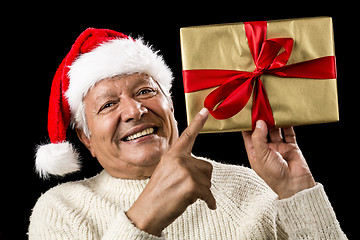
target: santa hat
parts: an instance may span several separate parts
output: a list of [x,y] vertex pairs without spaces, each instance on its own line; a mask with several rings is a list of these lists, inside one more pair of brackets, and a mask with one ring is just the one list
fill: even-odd
[[53,80],[51,90],[49,102],[48,121],[48,130],[51,143],[38,146],[36,153],[36,170],[41,177],[47,178],[49,174],[62,176],[66,174],[80,170],[81,165],[79,159],[79,155],[71,143],[66,140],[66,132],[71,122],[87,125],[79,115],[82,109],[82,101],[87,92],[98,82],[103,79],[123,74],[140,73],[146,73],[158,82],[164,93],[169,97],[172,80],[172,73],[161,56],[148,45],[144,43],[142,39],[133,39],[124,34],[112,30],[88,28],[79,36],[57,70]]

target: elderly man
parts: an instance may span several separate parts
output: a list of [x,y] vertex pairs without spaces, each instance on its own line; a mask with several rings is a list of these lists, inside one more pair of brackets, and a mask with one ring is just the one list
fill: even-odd
[[101,173],[89,179],[62,184],[51,189],[40,197],[33,211],[29,228],[30,239],[345,239],[338,222],[321,184],[315,182],[295,139],[293,128],[275,129],[268,130],[266,124],[261,120],[257,121],[255,132],[242,132],[251,168],[223,164],[192,155],[191,151],[197,135],[207,120],[208,112],[205,108],[200,111],[183,133],[179,136],[170,93],[172,75],[162,58],[140,39],[135,40],[115,31],[102,29],[87,29],[79,37],[55,74],[51,91],[49,111],[49,132],[51,143],[38,147],[36,159],[37,170],[41,176],[62,175],[79,170],[78,154],[66,138],[66,130],[70,124],[74,127],[80,140],[105,169]]

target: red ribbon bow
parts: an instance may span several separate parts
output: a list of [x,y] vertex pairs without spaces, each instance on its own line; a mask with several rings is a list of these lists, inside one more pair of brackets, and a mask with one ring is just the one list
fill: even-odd
[[292,38],[282,38],[266,39],[267,25],[267,21],[261,21],[257,22],[245,22],[244,24],[246,35],[251,53],[256,67],[253,72],[230,70],[218,70],[214,69],[200,70],[184,70],[183,72],[185,93],[192,92],[212,87],[219,86],[207,96],[204,102],[204,106],[209,109],[212,116],[217,119],[226,119],[233,116],[243,109],[249,100],[253,91],[252,120],[252,124],[253,130],[257,120],[262,119],[268,124],[269,128],[274,128],[275,124],[270,104],[263,84],[260,78],[261,75],[266,74],[274,75],[280,77],[291,77],[321,79],[332,79],[336,78],[336,73],[335,56],[330,56],[324,57],[285,66],[291,54],[294,42]]

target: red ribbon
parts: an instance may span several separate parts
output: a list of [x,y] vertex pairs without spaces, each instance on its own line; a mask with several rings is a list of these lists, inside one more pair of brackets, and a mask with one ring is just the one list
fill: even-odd
[[250,72],[233,70],[218,70],[214,69],[198,70],[184,70],[183,73],[185,94],[187,93],[214,87],[219,86],[205,98],[204,105],[215,119],[226,119],[233,116],[243,109],[249,100],[253,91],[252,120],[252,124],[253,130],[257,120],[262,119],[268,124],[269,128],[274,128],[275,124],[270,104],[263,84],[260,78],[261,75],[266,74],[274,75],[280,77],[290,77],[320,79],[332,79],[336,78],[336,65],[334,56],[328,56],[288,65],[286,64],[291,54],[293,46],[293,38],[282,38],[266,39],[267,25],[267,21],[261,21],[257,22],[245,22],[244,24],[246,35],[251,53],[256,67],[254,71]]

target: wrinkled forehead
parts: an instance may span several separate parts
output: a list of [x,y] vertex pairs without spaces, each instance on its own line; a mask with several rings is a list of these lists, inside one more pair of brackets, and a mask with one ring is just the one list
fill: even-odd
[[163,94],[163,92],[159,84],[151,77],[144,73],[134,73],[136,74],[120,75],[104,79],[96,83],[88,92],[85,96],[83,100],[90,99],[97,101],[95,102],[111,97],[118,96],[124,93],[131,92],[135,89],[146,86],[160,89]]

